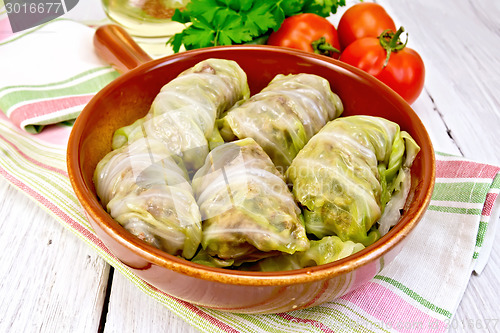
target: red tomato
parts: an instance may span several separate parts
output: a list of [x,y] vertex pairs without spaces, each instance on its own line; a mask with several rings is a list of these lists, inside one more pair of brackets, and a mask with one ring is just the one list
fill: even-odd
[[342,16],[339,22],[338,31],[339,41],[342,49],[346,48],[351,43],[358,39],[366,37],[377,37],[386,30],[389,29],[396,32],[396,27],[392,18],[387,13],[383,7],[375,3],[367,3],[359,3],[349,8]]
[[401,27],[396,33],[388,33],[383,35],[379,38],[368,37],[357,40],[349,45],[341,54],[340,60],[363,70],[374,76],[383,82],[395,91],[409,103],[413,103],[418,97],[423,89],[425,78],[425,69],[424,64],[419,54],[414,50],[409,48],[398,39],[403,30]]
[[318,15],[309,13],[305,13],[286,18],[279,29],[271,34],[266,44],[297,49],[327,55],[338,59],[340,46],[338,39],[337,31],[333,24],[326,19]]

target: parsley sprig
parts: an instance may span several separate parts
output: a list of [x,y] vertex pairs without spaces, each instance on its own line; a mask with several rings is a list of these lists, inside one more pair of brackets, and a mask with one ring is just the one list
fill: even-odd
[[178,52],[183,44],[187,50],[220,45],[231,45],[251,42],[268,34],[273,30],[278,30],[285,18],[302,13],[314,13],[324,17],[336,12],[338,7],[345,5],[345,0],[191,0],[183,11],[177,9],[172,19],[187,26],[183,31],[171,37],[167,43],[172,45],[174,52]]

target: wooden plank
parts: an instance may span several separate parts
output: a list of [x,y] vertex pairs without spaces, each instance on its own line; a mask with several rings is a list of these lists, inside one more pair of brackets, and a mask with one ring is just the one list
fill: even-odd
[[0,266],[0,314],[0,332],[94,332],[98,330],[108,277],[109,267],[98,255],[24,194],[9,184],[5,179],[0,178],[0,251],[1,255]]
[[500,14],[500,4],[496,1],[458,1],[446,0],[442,1],[426,0],[419,1],[405,0],[378,0],[396,21],[396,25],[403,25],[409,34],[409,46],[417,50],[424,60],[426,67],[426,92],[432,99],[436,110],[445,122],[450,134],[465,156],[476,160],[500,165],[500,145],[495,145],[498,141],[497,134],[500,121],[500,22],[497,18]]
[[[420,53],[426,65],[426,75],[425,94],[413,106],[428,129],[436,150],[452,153],[458,153],[474,160],[500,165],[500,146],[494,144],[499,141],[496,137],[500,123],[500,91],[499,87],[500,67],[500,22],[496,19],[500,13],[499,3],[492,1],[477,2],[444,0],[438,1],[382,0],[377,2],[383,5],[399,26],[403,25],[410,35],[409,45]],[[500,233],[497,232],[493,250],[488,264],[481,275],[472,274],[468,287],[454,317],[450,322],[450,332],[469,332],[481,329],[491,332],[500,330],[498,311],[500,307],[500,293],[496,282],[500,269]]]
[[113,275],[113,279],[108,307],[107,319],[105,326],[104,333],[123,332],[137,331],[138,332],[172,332],[193,333],[199,331],[188,324],[160,303],[144,293],[131,282],[122,275],[117,273]]

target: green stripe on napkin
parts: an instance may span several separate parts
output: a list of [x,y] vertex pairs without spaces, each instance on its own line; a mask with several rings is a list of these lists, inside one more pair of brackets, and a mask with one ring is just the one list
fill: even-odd
[[0,107],[8,116],[12,107],[19,103],[27,104],[31,101],[87,94],[94,94],[114,79],[120,75],[109,66],[105,66],[92,69],[76,75],[62,81],[53,83],[49,83],[38,85],[22,85],[0,88]]

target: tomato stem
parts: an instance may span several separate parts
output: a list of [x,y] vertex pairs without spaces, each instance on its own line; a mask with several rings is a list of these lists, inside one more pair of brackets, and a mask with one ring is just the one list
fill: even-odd
[[386,67],[389,61],[392,52],[396,52],[401,50],[405,48],[408,42],[408,33],[404,44],[400,39],[401,34],[404,32],[404,28],[401,26],[396,33],[389,29],[384,31],[378,38],[381,46],[386,50],[386,58],[383,67]]
[[313,47],[314,53],[323,55],[330,56],[334,53],[340,53],[340,51],[334,47],[329,43],[326,41],[325,37],[321,37],[321,38],[311,43],[312,47]]

